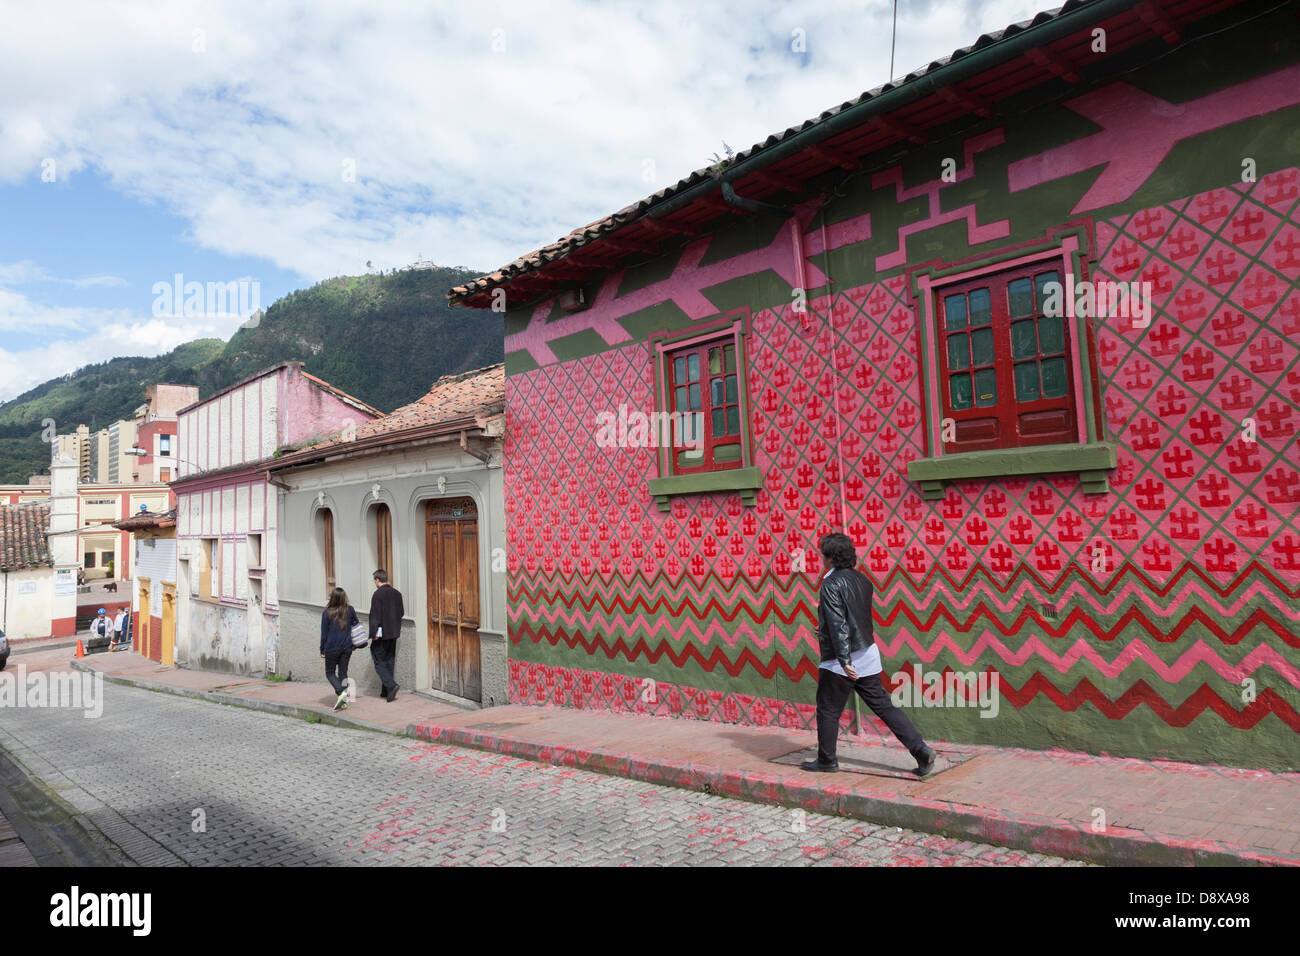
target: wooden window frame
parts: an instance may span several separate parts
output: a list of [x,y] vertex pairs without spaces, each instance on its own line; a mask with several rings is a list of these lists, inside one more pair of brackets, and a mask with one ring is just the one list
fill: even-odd
[[337,585],[334,546],[334,518],[332,509],[323,506],[320,510],[322,521],[321,543],[326,596],[330,596]]
[[[700,427],[704,435],[695,435],[696,440],[702,439],[699,465],[683,464],[684,452],[674,444],[668,455],[673,474],[683,475],[732,469],[742,467],[741,409],[739,398],[739,371],[736,367],[736,346],[734,332],[728,330],[722,334],[666,350],[661,355],[666,385],[664,410],[685,420],[685,416],[696,414],[700,417],[690,430]],[[735,401],[730,400],[727,391],[733,381],[736,389]],[[715,384],[723,389],[720,403],[716,404]],[[723,435],[717,433],[719,411],[722,415]],[[729,413],[733,408],[736,412],[733,432]],[[678,406],[685,393],[689,407]],[[715,356],[718,360],[718,372],[711,370]],[[696,369],[695,378],[688,377],[692,366]],[[719,452],[729,456],[720,460]],[[696,395],[699,407],[691,400]],[[686,378],[678,378],[685,369]]]
[[[648,479],[648,490],[655,498],[661,511],[671,511],[671,498],[678,496],[714,493],[739,494],[743,504],[753,506],[763,481],[754,462],[751,422],[752,408],[749,395],[747,345],[750,315],[746,307],[674,332],[662,331],[649,338],[655,374],[655,410],[676,411],[673,358],[693,353],[701,355],[701,396],[703,400],[708,373],[708,350],[713,347],[734,346],[736,385],[736,400],[725,402],[725,407],[737,407],[739,432],[719,440],[713,435],[711,397],[708,406],[701,402],[704,413],[705,459],[699,466],[679,465],[673,447],[658,447],[658,477]],[[718,447],[739,447],[736,460],[715,461]]]
[[377,567],[384,569],[392,581],[394,574],[394,569],[392,565],[392,515],[391,510],[384,502],[375,506],[375,522]]
[[[1040,309],[1042,280],[1050,277],[1059,283],[1065,281],[1056,260],[1030,262],[936,287],[936,353],[940,403],[944,417],[954,419],[954,439],[946,442],[941,428],[940,442],[945,454],[1078,442],[1077,385],[1073,364],[1073,339],[1065,316],[1045,316]],[[1061,359],[1065,367],[1065,391],[1059,396],[1043,397],[1043,364]],[[1034,323],[1034,354],[1015,356],[1013,326]],[[1016,371],[1034,362],[1039,395],[1033,399],[1021,399]],[[1011,286],[1022,280],[1029,280],[1032,306],[1026,314],[1013,316]],[[1053,319],[1061,325],[1061,348],[1044,353],[1041,333]],[[952,385],[963,380],[970,385],[969,404],[959,408],[954,403]],[[963,441],[962,425],[984,426],[995,422],[995,434],[982,438],[976,433]],[[987,323],[977,318],[975,305],[980,292],[988,293]],[[987,361],[982,361],[976,338],[987,333],[989,345]],[[978,383],[992,372],[994,392],[982,393]],[[951,364],[955,352],[964,356],[966,364],[956,369]],[[1049,430],[1053,415],[1064,419],[1063,423]],[[1041,422],[1037,434],[1021,427]],[[987,405],[980,402],[987,396],[994,400]]]
[[[941,327],[943,294],[1015,271],[1045,272],[1055,266],[1065,282],[1090,280],[1089,262],[1096,258],[1088,253],[1094,246],[1089,222],[1078,222],[1050,231],[1044,239],[950,265],[927,264],[908,271],[919,323],[918,357],[921,371],[925,456],[908,462],[908,479],[920,485],[924,499],[933,500],[944,498],[946,482],[1063,473],[1078,473],[1085,494],[1107,494],[1109,473],[1117,464],[1116,445],[1104,439],[1094,330],[1091,317],[1066,315],[1064,327],[1067,344],[1068,393],[1073,396],[1074,440],[1041,444],[1021,443],[1010,446],[955,451],[943,441],[944,420],[952,411],[944,396],[948,387],[946,341]],[[999,380],[999,399],[1005,394],[1014,407],[1013,372]]]

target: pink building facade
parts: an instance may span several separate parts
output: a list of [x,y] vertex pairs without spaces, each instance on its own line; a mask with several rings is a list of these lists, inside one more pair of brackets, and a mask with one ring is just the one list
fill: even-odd
[[300,362],[282,363],[180,411],[177,424],[179,477],[172,486],[177,498],[177,600],[176,661],[183,666],[247,673],[274,672],[278,644],[277,493],[257,467],[284,450],[298,448],[324,436],[339,433],[378,416],[380,412],[305,372]]

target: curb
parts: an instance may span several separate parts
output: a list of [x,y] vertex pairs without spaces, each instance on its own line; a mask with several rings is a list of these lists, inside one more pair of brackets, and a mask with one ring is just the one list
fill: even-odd
[[807,811],[862,819],[883,824],[1111,866],[1300,866],[1299,859],[1269,855],[1244,847],[1207,840],[1194,841],[1154,837],[1142,831],[1114,827],[1098,834],[1076,821],[1036,815],[1014,815],[995,810],[979,810],[965,804],[903,798],[894,793],[851,791],[845,786],[794,783],[775,774],[733,771],[711,766],[563,745],[542,744],[494,733],[438,724],[413,724],[407,727],[407,735],[428,742],[496,752],[524,759],[719,795],[754,802],[800,808]]
[[354,718],[341,716],[339,712],[307,706],[240,696],[195,688],[176,687],[172,685],[107,674],[75,657],[71,662],[72,669],[101,674],[106,682],[192,699],[206,701],[302,719],[315,718],[314,722],[345,728],[371,731],[401,737],[406,731]]

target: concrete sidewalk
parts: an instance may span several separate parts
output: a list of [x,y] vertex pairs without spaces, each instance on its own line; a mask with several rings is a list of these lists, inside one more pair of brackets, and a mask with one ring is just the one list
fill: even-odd
[[856,737],[840,746],[840,774],[808,774],[797,766],[816,746],[809,733],[687,720],[514,705],[471,711],[404,692],[395,703],[365,697],[340,714],[327,709],[333,697],[326,684],[282,683],[166,668],[127,652],[86,658],[81,664],[104,671],[106,677],[141,686],[393,733],[400,732],[428,741],[504,753],[527,759],[820,812],[1111,865],[1300,865],[1300,774],[1105,757],[1059,750],[1046,752],[938,743],[940,762],[935,773],[922,781],[910,773],[911,759],[897,744]]
[[273,681],[224,673],[165,667],[133,651],[92,654],[72,661],[74,667],[101,671],[107,680],[147,689],[278,713],[335,725],[403,735],[413,725],[444,719],[467,713],[464,707],[401,690],[396,700],[390,703],[377,696],[363,696],[343,710],[332,711],[336,696],[326,682]]

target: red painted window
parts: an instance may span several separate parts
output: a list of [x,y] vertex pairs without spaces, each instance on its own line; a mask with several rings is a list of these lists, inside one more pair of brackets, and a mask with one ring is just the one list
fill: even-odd
[[940,393],[944,417],[953,421],[943,432],[946,453],[1074,442],[1078,441],[1071,329],[1064,316],[1044,314],[1043,306],[1048,284],[1062,282],[1059,267],[1038,263],[946,286],[937,290]]
[[675,474],[689,474],[742,467],[742,454],[740,385],[735,336],[730,334],[665,353],[665,375],[668,411],[673,413],[671,432],[673,445],[669,454]]

